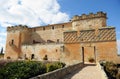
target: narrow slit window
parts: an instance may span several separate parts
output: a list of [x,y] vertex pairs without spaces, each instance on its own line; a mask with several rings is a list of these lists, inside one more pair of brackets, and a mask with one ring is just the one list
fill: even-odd
[[59,43],[59,39],[57,39],[57,43]]
[[53,31],[54,30],[54,26],[52,26]]
[[14,40],[12,40],[11,44],[13,45],[14,44]]
[[35,55],[33,53],[31,56],[31,59],[34,59],[35,57]]
[[64,28],[64,25],[62,25],[62,28]]
[[43,27],[43,30],[45,30],[45,27]]

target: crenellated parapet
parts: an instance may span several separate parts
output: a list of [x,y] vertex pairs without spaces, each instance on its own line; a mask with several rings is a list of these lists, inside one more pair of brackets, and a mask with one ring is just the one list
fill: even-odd
[[106,15],[106,13],[105,13],[101,11],[102,12],[97,12],[96,14],[90,13],[88,15],[84,14],[80,15],[82,16],[76,15],[70,20],[72,21],[83,20],[87,19],[100,18],[107,18]]
[[28,26],[24,25],[15,25],[17,26],[13,26],[7,27],[7,31],[17,31],[28,30],[29,29]]

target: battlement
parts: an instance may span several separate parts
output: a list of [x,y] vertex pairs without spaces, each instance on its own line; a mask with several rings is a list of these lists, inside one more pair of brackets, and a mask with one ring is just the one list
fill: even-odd
[[27,30],[28,28],[28,26],[24,25],[15,25],[17,26],[13,26],[7,27],[7,31],[20,30],[18,31],[23,30]]
[[104,17],[102,18],[107,18],[106,15],[106,13],[104,13],[101,11],[99,12],[95,13],[97,14],[89,13],[88,15],[84,14],[80,15],[82,16],[76,15],[70,20],[73,21],[82,20],[95,18],[99,18]]

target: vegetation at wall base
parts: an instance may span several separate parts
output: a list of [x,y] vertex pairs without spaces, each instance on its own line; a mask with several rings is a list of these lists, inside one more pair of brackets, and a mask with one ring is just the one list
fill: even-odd
[[108,62],[108,61],[104,63],[101,63],[102,67],[103,65],[104,70],[106,73],[108,77],[108,79],[120,79],[120,72],[118,72],[118,68],[117,64],[116,64],[112,62]]
[[49,63],[50,66],[49,67],[47,62],[47,64],[40,63],[42,62],[34,61],[14,61],[16,62],[12,62],[8,63],[4,66],[0,68],[0,79],[27,79],[38,75],[43,74],[47,72],[53,71],[53,70],[64,67],[65,66],[62,62],[60,66],[59,63],[61,62]]
[[96,61],[95,60],[93,57],[89,57],[91,58],[88,58],[88,61],[92,63]]

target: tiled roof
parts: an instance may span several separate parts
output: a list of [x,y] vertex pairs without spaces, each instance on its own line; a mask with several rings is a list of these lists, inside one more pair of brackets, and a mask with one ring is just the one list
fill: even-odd
[[64,42],[67,43],[71,43],[86,42],[94,42],[107,41],[111,41],[116,40],[115,28],[103,28],[99,29],[97,31],[93,30],[83,30],[79,32],[79,35],[77,31],[69,32],[65,32],[64,35]]

